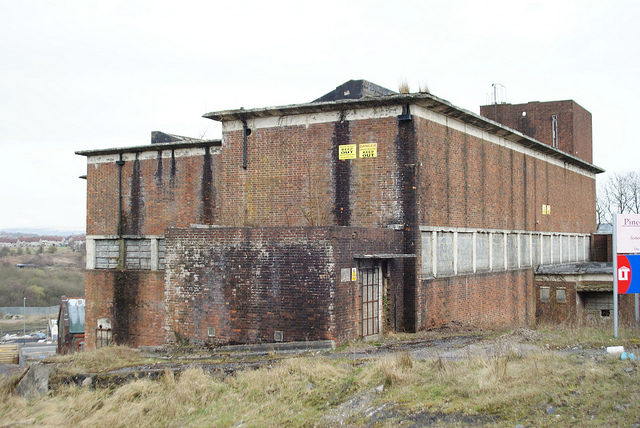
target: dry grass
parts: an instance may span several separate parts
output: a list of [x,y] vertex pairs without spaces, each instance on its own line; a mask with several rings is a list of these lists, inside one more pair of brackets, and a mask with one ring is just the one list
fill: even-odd
[[65,355],[58,355],[47,359],[48,362],[58,363],[58,368],[65,372],[79,373],[84,372],[100,372],[128,366],[147,364],[155,361],[141,356],[140,351],[124,346],[109,346],[85,352],[78,352]]
[[410,92],[410,88],[408,83],[406,79],[402,79],[399,84],[398,92],[401,94],[409,94]]
[[[0,383],[0,420],[4,423],[31,421],[40,426],[102,425],[109,426],[232,426],[242,422],[243,426],[310,426],[322,421],[321,417],[355,396],[364,396],[376,386],[385,384],[384,393],[371,396],[371,408],[388,402],[399,419],[408,414],[428,413],[487,418],[483,422],[500,426],[522,424],[530,426],[603,425],[630,425],[640,419],[640,409],[636,404],[640,399],[640,368],[637,363],[612,359],[599,360],[578,355],[562,355],[548,350],[522,357],[514,354],[497,357],[471,357],[466,361],[454,362],[439,358],[434,360],[416,360],[407,352],[386,355],[363,365],[342,359],[322,357],[300,357],[288,358],[267,368],[243,371],[224,378],[192,368],[177,376],[167,371],[160,381],[139,380],[108,389],[73,386],[63,387],[43,398],[30,401],[12,395],[9,382]],[[110,367],[138,361],[139,355],[126,348],[114,347],[109,349],[57,358],[59,362],[69,365],[76,364],[89,368]],[[370,426],[367,414],[357,414],[345,422]],[[560,344],[565,340],[559,333],[549,334],[544,340],[557,336]],[[575,333],[595,340],[594,332]],[[385,420],[384,424],[395,425],[399,421]]]
[[542,333],[542,337],[538,343],[544,345],[548,345],[553,348],[558,348],[576,346],[580,346],[586,348],[598,348],[617,345],[622,345],[628,348],[637,348],[640,344],[640,336],[637,330],[630,328],[620,328],[618,338],[613,338],[613,328],[610,326],[600,326],[596,327],[586,326],[582,326],[578,327],[570,325],[566,326],[550,325],[543,325],[538,328],[538,332]]

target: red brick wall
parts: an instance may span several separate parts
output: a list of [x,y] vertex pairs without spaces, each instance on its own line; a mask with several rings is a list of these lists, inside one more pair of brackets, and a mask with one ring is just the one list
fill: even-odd
[[591,261],[606,262],[612,262],[612,234],[593,234],[591,237],[591,244],[590,259]]
[[[594,314],[577,304],[577,288],[578,284],[574,281],[546,281],[542,278],[536,280],[536,323],[543,323],[589,324],[594,322],[613,325],[613,309],[610,309],[610,317],[607,318],[593,317]],[[635,302],[633,294],[619,295],[619,326],[631,327],[635,325]],[[556,291],[558,287],[566,289],[566,303],[558,303],[556,297]],[[541,299],[540,287],[549,287],[550,294],[550,298],[548,302],[542,302]],[[602,286],[603,281],[581,281],[579,284],[587,286],[591,285]],[[612,290],[600,292],[609,296],[612,294]],[[612,282],[607,283],[611,287]]]
[[592,114],[577,104],[573,103],[573,119],[574,151],[574,155],[589,162],[593,162],[592,155]]
[[[391,252],[417,254],[419,259],[391,260],[394,302],[401,305],[400,325],[408,329],[454,320],[482,323],[529,323],[529,270],[424,281],[417,280],[420,250],[416,233],[419,225],[589,233],[595,229],[595,180],[415,116],[412,122],[398,122],[397,117],[257,129],[248,137],[248,169],[242,169],[242,131],[225,132],[221,154],[126,161],[122,169],[123,221],[125,234],[164,234],[167,227],[186,227],[194,223],[233,226],[358,226],[380,228],[392,223],[405,226],[403,243],[394,239],[388,244],[399,245]],[[286,340],[355,337],[359,297],[351,285],[336,282],[336,270],[326,270],[336,259],[331,250],[351,260],[355,245],[364,253],[383,247],[389,230],[365,233],[372,238],[351,240],[348,252],[319,231],[296,232],[287,239],[262,229],[229,231],[179,229],[170,238],[183,244],[175,262],[188,276],[169,276],[169,286],[186,290],[182,295],[159,296],[163,281],[161,272],[124,271],[87,271],[87,325],[103,315],[131,313],[117,329],[122,340],[136,345],[162,343],[179,330],[196,341],[206,341],[207,326],[215,326],[219,342],[273,341],[273,331],[283,326]],[[88,197],[87,235],[116,234],[118,221],[118,167],[113,163],[89,164],[87,175]],[[377,143],[377,158],[338,161],[338,144]],[[269,276],[261,284],[257,269],[271,274],[275,262],[285,281]],[[471,278],[480,292],[475,301],[460,293],[462,283],[467,294]],[[486,315],[471,302],[493,302],[507,299],[514,304],[512,312],[495,303],[479,304]],[[309,276],[299,276],[302,262],[315,268]],[[552,205],[550,216],[541,216],[542,204]],[[167,312],[167,330],[155,327]],[[95,332],[88,331],[88,347],[95,346]],[[280,294],[296,298],[286,302],[278,300]],[[255,244],[267,249],[266,253],[257,252]],[[329,318],[328,300],[335,303]],[[336,231],[336,239],[347,239]],[[146,301],[139,297],[149,291]],[[131,289],[119,285],[132,283]],[[233,270],[236,276],[225,278]]]
[[[221,180],[224,184],[221,189],[222,222],[229,226],[301,226],[324,225],[381,226],[396,222],[401,215],[398,195],[395,139],[397,132],[396,117],[389,118],[314,124],[307,126],[289,126],[254,129],[248,139],[248,168],[242,169],[242,131],[224,132]],[[378,143],[378,157],[369,159],[338,160],[338,144]]]
[[[340,282],[340,269],[355,267],[354,255],[363,250],[382,252],[398,252],[400,245],[400,233],[389,230],[353,228],[214,228],[210,229],[171,229],[167,235],[167,291],[166,298],[168,334],[165,340],[174,341],[175,332],[197,343],[242,343],[273,342],[276,329],[283,332],[285,341],[296,341],[330,339],[342,341],[358,336],[360,315],[358,286],[353,282]],[[391,288],[391,294],[401,294],[402,282],[396,282]],[[207,337],[208,327],[216,327],[216,337]],[[398,271],[401,263],[393,262],[392,271]]]
[[[187,226],[194,223],[213,224],[219,216],[218,203],[218,182],[219,156],[214,152],[217,148],[211,147],[209,155],[154,159],[127,160],[122,167],[123,222],[123,234],[163,234],[165,229],[172,226]],[[118,220],[118,166],[113,162],[106,163],[89,163],[87,170],[87,235],[117,234]]]
[[[592,141],[591,114],[572,100],[565,101],[543,102],[533,102],[521,104],[504,104],[481,106],[479,113],[483,116],[517,130],[552,147],[552,115],[557,115],[558,149],[592,163]],[[522,117],[522,112],[527,112],[526,116]]]
[[[576,283],[569,281],[547,281],[536,279],[536,323],[567,323],[572,324],[577,321],[576,302]],[[549,302],[541,302],[540,287],[544,286],[549,287]],[[562,303],[557,301],[556,293],[558,287],[565,289],[566,295],[566,302]]]
[[96,336],[97,320],[101,318],[107,318],[111,320],[114,340],[118,343],[125,344],[136,347],[141,346],[158,346],[164,344],[165,334],[164,325],[166,309],[164,303],[164,271],[122,271],[106,270],[86,270],[85,344],[88,350],[96,347]]
[[[590,233],[595,230],[595,180],[569,170],[495,144],[490,143],[437,123],[414,117],[418,132],[418,158],[421,165],[418,169],[420,224],[456,227],[468,227],[563,232]],[[551,215],[542,215],[542,204],[551,205]]]
[[495,273],[487,273],[426,280],[422,281],[418,297],[418,329],[450,323],[460,323],[478,326],[518,326],[533,325],[535,318],[535,291],[532,269],[526,269]]

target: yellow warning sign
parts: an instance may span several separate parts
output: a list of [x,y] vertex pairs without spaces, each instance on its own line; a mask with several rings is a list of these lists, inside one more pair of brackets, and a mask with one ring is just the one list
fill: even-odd
[[356,144],[350,144],[346,145],[339,145],[339,160],[354,159],[356,159]]
[[377,157],[377,143],[367,143],[363,144],[359,144],[359,157],[362,158],[373,158]]
[[357,268],[352,268],[351,271],[351,279],[352,281],[356,281],[357,279]]

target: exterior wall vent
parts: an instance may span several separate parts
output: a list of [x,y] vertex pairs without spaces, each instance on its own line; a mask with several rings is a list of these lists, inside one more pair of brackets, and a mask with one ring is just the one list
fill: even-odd
[[214,327],[208,327],[208,337],[215,337],[216,335],[216,328]]
[[283,332],[281,331],[274,331],[274,341],[277,342],[282,342],[283,340]]

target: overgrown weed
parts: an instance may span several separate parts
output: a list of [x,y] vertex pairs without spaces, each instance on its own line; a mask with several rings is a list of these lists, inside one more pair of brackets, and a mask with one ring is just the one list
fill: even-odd
[[105,371],[137,364],[145,364],[153,361],[153,360],[142,356],[139,350],[119,345],[113,345],[83,352],[79,352],[51,357],[46,360],[48,362],[58,363],[58,367],[62,368],[66,372],[76,373],[83,372],[96,372]]

